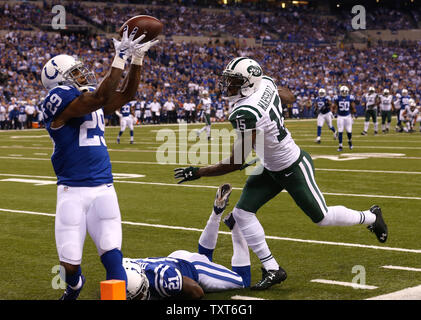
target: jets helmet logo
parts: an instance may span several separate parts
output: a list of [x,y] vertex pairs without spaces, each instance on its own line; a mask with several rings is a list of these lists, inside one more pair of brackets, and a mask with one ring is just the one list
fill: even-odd
[[251,65],[247,68],[247,72],[251,73],[253,76],[258,77],[262,75],[262,71],[260,67],[259,66]]

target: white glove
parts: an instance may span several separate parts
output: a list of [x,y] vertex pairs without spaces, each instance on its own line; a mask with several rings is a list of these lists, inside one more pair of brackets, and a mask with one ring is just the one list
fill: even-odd
[[112,66],[117,68],[124,69],[125,63],[130,56],[130,48],[135,45],[139,43],[145,36],[144,34],[135,40],[133,40],[134,36],[135,36],[138,29],[136,26],[128,37],[128,25],[123,30],[123,35],[121,41],[116,40],[118,39],[113,38],[113,43],[116,51],[116,55],[113,62]]
[[[131,62],[132,64],[141,65],[143,64],[143,59],[145,55],[148,50],[159,42],[158,38],[144,43],[138,44],[139,43],[133,44],[130,48],[130,55],[132,56],[132,60]],[[138,40],[137,38],[136,41]]]

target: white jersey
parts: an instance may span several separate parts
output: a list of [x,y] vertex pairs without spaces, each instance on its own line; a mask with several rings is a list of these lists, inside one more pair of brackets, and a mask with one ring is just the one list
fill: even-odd
[[212,101],[209,97],[207,98],[203,98],[201,99],[202,109],[206,114],[210,114],[211,112],[211,107]]
[[380,110],[383,111],[390,111],[392,108],[393,96],[391,95],[383,96],[385,95],[380,95]]
[[[271,78],[264,76],[258,90],[250,96],[241,99],[234,104],[229,119],[233,126],[239,131],[245,131],[249,129],[257,129],[256,144],[255,150],[265,168],[271,171],[280,171],[285,169],[292,165],[299,157],[300,153],[300,149],[293,140],[289,131],[284,125],[284,118],[282,112],[282,107],[275,83]],[[260,138],[263,132],[263,142]]]
[[366,103],[366,107],[368,110],[375,109],[377,108],[376,103],[376,99],[378,95],[375,93],[371,93],[373,94],[366,93],[364,96],[365,101]]
[[416,107],[413,111],[408,105],[405,109],[405,115],[406,119],[410,120],[411,121],[415,120],[418,117],[420,113],[419,109]]
[[195,104],[193,103],[189,103],[187,102],[183,104],[183,109],[186,111],[193,111],[195,108]]
[[169,111],[173,111],[175,109],[175,105],[172,101],[168,101],[166,102],[165,102],[164,106],[165,110]]
[[4,106],[0,105],[0,121],[5,121],[6,119],[6,114],[7,116],[6,109]]

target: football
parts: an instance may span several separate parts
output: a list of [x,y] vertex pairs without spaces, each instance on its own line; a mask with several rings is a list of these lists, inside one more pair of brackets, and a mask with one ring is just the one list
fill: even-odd
[[139,30],[136,33],[134,40],[140,36],[145,33],[146,35],[144,39],[140,42],[143,43],[149,41],[157,37],[161,33],[163,28],[163,24],[161,21],[154,17],[146,15],[140,15],[133,17],[126,21],[119,30],[120,37],[123,35],[123,30],[126,25],[128,26],[128,36],[132,32],[133,28],[138,27]]

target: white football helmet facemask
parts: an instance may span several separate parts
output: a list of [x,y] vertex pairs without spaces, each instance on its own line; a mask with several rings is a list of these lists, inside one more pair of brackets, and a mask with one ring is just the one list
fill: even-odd
[[127,258],[123,258],[123,262],[122,264],[126,272],[127,278],[127,287],[126,294],[127,300],[131,300],[135,299],[140,300],[148,300],[150,295],[149,286],[149,281],[144,271],[138,264],[133,262]]
[[230,61],[223,71],[219,83],[219,87],[221,91],[223,98],[231,102],[235,102],[241,98],[249,96],[258,90],[261,81],[263,76],[263,72],[261,67],[255,60],[245,57],[237,57]]
[[340,88],[340,92],[342,96],[347,96],[349,94],[349,90],[347,86],[341,86]]
[[82,62],[71,56],[63,54],[54,57],[49,60],[42,69],[41,78],[42,83],[47,90],[50,90],[55,87],[61,85],[71,85],[76,87],[80,91],[85,91],[89,87],[95,87],[97,83],[94,73],[86,68]]
[[318,93],[320,97],[324,97],[326,94],[326,90],[322,88],[320,88],[318,92]]

